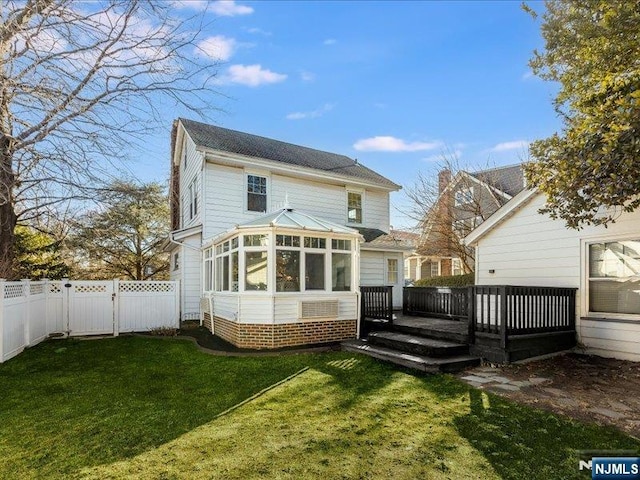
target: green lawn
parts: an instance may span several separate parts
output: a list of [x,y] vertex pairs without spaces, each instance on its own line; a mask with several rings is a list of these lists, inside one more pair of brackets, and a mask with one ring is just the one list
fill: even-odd
[[[481,393],[448,376],[418,376],[351,353],[335,353],[236,358],[209,356],[198,351],[190,342],[122,336],[116,339],[47,342],[0,366],[0,478],[210,478],[237,479],[260,478],[363,478],[382,479],[481,478],[546,479],[591,478],[577,472],[577,449],[640,449],[640,442],[611,429],[585,425]],[[225,411],[270,386],[275,386],[231,411]]]

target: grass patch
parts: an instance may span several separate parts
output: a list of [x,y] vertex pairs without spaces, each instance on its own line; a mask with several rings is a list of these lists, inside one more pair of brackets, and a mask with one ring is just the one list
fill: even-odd
[[[615,430],[582,424],[480,393],[447,376],[416,376],[361,356],[342,352],[266,357],[214,357],[199,352],[190,342],[130,337],[102,340],[45,342],[0,367],[0,478],[300,478],[578,478],[576,449],[640,449],[640,443]],[[222,413],[265,389],[269,389],[238,408]]]

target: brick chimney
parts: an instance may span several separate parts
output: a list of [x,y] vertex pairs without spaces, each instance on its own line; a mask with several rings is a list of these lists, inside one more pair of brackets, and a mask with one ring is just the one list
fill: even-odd
[[439,172],[438,177],[438,183],[439,191],[438,189],[439,194],[442,194],[446,187],[447,187],[451,180],[451,171],[448,169],[444,169]]

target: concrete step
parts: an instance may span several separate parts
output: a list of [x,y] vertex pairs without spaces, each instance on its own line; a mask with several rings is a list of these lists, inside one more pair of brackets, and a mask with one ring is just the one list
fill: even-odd
[[405,325],[393,324],[391,327],[393,331],[416,336],[429,338],[461,344],[468,344],[469,338],[466,328],[453,324],[453,328],[449,328],[440,326],[436,326],[422,325],[418,326],[414,325]]
[[369,344],[380,346],[395,350],[431,357],[438,357],[462,355],[469,354],[469,349],[468,345],[464,344],[407,334],[387,331],[374,331],[369,334],[367,340]]
[[434,357],[412,354],[374,345],[362,340],[355,340],[342,343],[343,350],[361,353],[372,357],[406,367],[429,373],[452,372],[458,372],[468,367],[475,366],[480,364],[480,358],[467,355],[459,355],[448,357]]

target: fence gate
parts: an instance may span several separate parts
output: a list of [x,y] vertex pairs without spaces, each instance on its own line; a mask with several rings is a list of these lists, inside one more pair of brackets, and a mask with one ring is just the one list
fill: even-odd
[[63,289],[67,290],[67,308],[62,309],[68,313],[69,335],[114,334],[114,281],[69,281],[63,285]]

